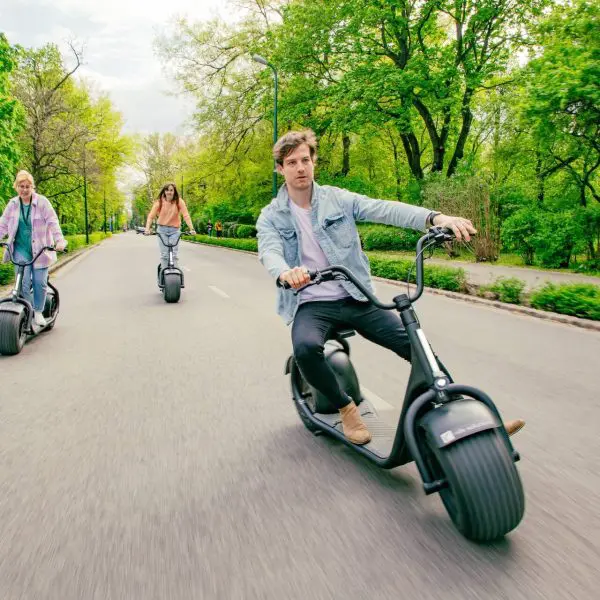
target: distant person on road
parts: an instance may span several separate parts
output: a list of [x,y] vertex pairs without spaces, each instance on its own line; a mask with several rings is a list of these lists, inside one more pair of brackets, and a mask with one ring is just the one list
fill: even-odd
[[[314,132],[308,131],[286,133],[272,148],[278,171],[285,179],[276,197],[262,210],[257,222],[259,259],[273,277],[290,285],[292,289],[278,288],[278,312],[287,324],[293,323],[291,335],[295,360],[305,380],[328,398],[340,411],[344,435],[352,442],[361,445],[370,442],[371,436],[353,399],[342,390],[324,356],[324,344],[328,333],[335,327],[351,327],[368,340],[389,349],[410,362],[411,348],[407,334],[398,315],[370,304],[355,286],[348,282],[332,281],[293,294],[310,281],[309,270],[321,270],[333,264],[340,264],[350,269],[368,290],[373,290],[368,260],[361,249],[356,221],[367,221],[424,231],[433,225],[452,229],[458,240],[468,240],[476,231],[469,219],[446,215],[421,207],[398,202],[376,199],[328,185],[318,185],[314,180],[317,144]],[[514,420],[504,424],[511,435],[523,427],[524,421]]]
[[213,227],[211,220],[209,218],[207,226],[207,233],[209,237],[212,237],[212,233]]
[[223,229],[222,223],[219,219],[215,224],[215,226],[216,234],[217,238],[222,237]]
[[[8,202],[0,219],[0,240],[7,234],[11,252],[18,262],[30,262],[43,246],[53,246],[60,251],[64,250],[67,244],[60,227],[56,213],[47,198],[35,192],[34,179],[29,172],[22,170],[17,173],[14,183],[14,188],[18,195]],[[57,260],[55,252],[44,251],[32,265],[25,268],[22,284],[22,294],[33,306],[35,324],[41,327],[47,325],[43,314],[46,298],[49,266]],[[5,252],[3,262],[8,262],[8,252]],[[33,286],[33,298],[31,292]]]
[[[188,227],[190,235],[195,235],[195,231],[184,200],[179,195],[175,183],[166,183],[162,188],[157,199],[154,203],[146,222],[145,231],[145,235],[151,235],[151,223],[156,216],[158,223],[157,230],[166,240],[171,245],[177,241],[181,228],[181,219],[182,215]],[[163,242],[159,234],[158,240],[161,257],[161,268],[166,268],[168,261],[168,248]],[[173,255],[175,266],[178,266],[178,246],[173,247]]]

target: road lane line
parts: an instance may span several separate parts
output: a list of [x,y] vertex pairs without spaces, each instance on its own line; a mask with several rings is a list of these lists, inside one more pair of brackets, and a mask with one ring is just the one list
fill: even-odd
[[208,286],[214,293],[224,298],[230,298],[230,296],[223,291],[218,288],[219,287],[213,286]]

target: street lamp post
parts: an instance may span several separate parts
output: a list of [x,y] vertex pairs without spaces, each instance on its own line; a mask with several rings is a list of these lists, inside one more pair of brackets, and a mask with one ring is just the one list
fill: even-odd
[[[273,71],[274,77],[274,106],[273,129],[273,143],[275,144],[278,138],[277,115],[278,82],[278,76],[277,71],[273,65],[260,55],[254,54],[252,57],[253,60],[268,67]],[[273,171],[273,189],[272,193],[273,197],[277,197],[277,166],[274,160]]]
[[87,189],[86,159],[86,144],[84,144],[83,162],[84,180],[84,203],[85,221],[85,225],[86,245],[89,245],[88,217]]

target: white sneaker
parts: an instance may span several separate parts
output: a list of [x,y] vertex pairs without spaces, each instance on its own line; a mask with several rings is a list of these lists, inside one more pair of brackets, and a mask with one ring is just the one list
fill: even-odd
[[43,327],[47,325],[47,322],[43,315],[43,313],[38,311],[35,311],[34,316],[34,321],[38,326]]

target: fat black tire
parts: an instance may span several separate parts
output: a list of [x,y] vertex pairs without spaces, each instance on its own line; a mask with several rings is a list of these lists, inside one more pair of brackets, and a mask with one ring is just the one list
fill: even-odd
[[164,298],[167,303],[174,303],[178,302],[180,298],[181,288],[181,279],[179,275],[174,273],[168,273],[164,275],[164,287],[163,291],[164,295]]
[[[48,320],[52,319],[54,316],[58,317],[58,311],[56,308],[55,296],[47,296],[45,305],[45,309],[43,313],[44,317]],[[51,323],[50,323],[45,327],[45,331],[48,331],[54,328],[56,322],[56,318],[54,318]]]
[[26,316],[25,312],[18,314],[1,310],[0,315],[0,354],[5,355],[17,355],[22,349],[26,340],[27,335],[26,330]]
[[457,528],[467,539],[479,542],[493,541],[504,536],[516,527],[523,517],[525,506],[523,487],[517,470],[509,451],[505,438],[496,430],[487,430],[461,440],[443,448],[429,446],[429,457],[435,459],[429,462],[435,471],[435,477],[443,477],[448,481],[448,487],[440,491],[440,496],[450,517]]

